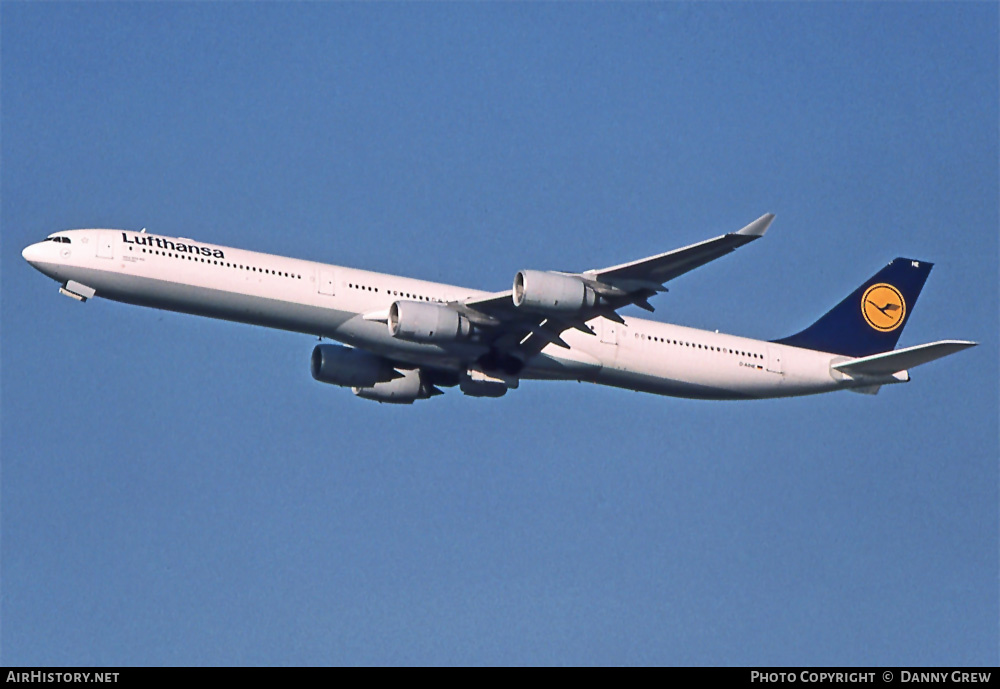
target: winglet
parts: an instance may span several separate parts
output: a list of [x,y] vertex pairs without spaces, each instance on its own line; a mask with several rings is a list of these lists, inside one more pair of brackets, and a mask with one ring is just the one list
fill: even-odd
[[751,223],[734,233],[734,234],[757,237],[763,236],[776,216],[772,213],[767,213]]

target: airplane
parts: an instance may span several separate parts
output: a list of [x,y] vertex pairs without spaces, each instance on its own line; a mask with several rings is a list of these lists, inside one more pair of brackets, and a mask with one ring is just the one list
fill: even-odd
[[524,380],[573,380],[663,395],[697,399],[734,400],[788,397],[843,390],[875,395],[882,386],[910,381],[908,369],[976,345],[971,341],[947,340],[895,349],[933,264],[897,257],[804,331],[781,339],[764,341],[621,315],[619,309],[631,304],[652,312],[651,297],[666,290],[664,284],[764,236],[775,215],[767,213],[740,230],[640,260],[576,273],[525,269],[517,272],[511,289],[492,293],[439,283],[215,245],[192,239],[125,230],[82,229],[57,232],[23,250],[25,261],[60,284],[59,293],[83,303],[97,296],[114,301],[308,334],[343,344],[316,344],[311,355],[311,374],[317,381],[350,388],[360,398],[407,405],[456,387],[467,396],[499,398]]

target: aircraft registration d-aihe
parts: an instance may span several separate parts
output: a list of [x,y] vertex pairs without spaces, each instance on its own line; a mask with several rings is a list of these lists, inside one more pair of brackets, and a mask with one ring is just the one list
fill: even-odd
[[881,386],[909,381],[908,369],[977,344],[951,339],[894,350],[933,264],[907,258],[895,258],[807,329],[782,339],[763,341],[622,315],[617,311],[630,304],[652,312],[648,299],[665,290],[664,284],[762,237],[775,217],[768,213],[738,231],[636,261],[577,273],[533,270],[517,271],[511,289],[492,293],[438,283],[214,245],[200,241],[126,230],[84,229],[57,232],[23,250],[23,257],[36,269],[60,283],[59,293],[82,302],[97,296],[120,302],[310,334],[344,344],[317,344],[311,354],[311,374],[317,381],[351,388],[358,397],[403,405],[442,394],[441,388],[455,387],[472,397],[501,397],[526,379],[575,380],[664,395],[702,399],[733,400],[787,397],[841,390],[875,394]]

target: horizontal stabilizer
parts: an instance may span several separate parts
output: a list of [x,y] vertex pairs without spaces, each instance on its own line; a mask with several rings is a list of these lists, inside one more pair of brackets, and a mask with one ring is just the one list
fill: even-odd
[[947,340],[915,346],[854,359],[833,365],[834,369],[851,376],[869,376],[890,375],[920,365],[974,346],[975,342],[952,340]]

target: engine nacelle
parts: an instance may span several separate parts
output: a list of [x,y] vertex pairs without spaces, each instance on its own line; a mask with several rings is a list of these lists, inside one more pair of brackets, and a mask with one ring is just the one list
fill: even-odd
[[432,387],[426,384],[419,370],[411,370],[405,372],[402,376],[387,382],[383,382],[367,387],[352,387],[353,392],[356,396],[384,403],[405,404],[411,404],[418,399],[426,399],[435,394],[440,394],[440,391],[432,392]]
[[315,380],[330,384],[351,387],[369,387],[385,381],[390,381],[399,375],[387,361],[369,352],[338,345],[329,344],[315,346],[311,358],[311,373]]
[[387,322],[392,337],[420,343],[432,343],[449,342],[470,337],[472,330],[470,321],[456,311],[440,304],[411,301],[396,301],[390,307]]
[[588,286],[576,277],[554,273],[524,269],[516,274],[513,285],[513,301],[516,307],[535,312],[565,314],[575,314],[587,308],[595,306],[597,302],[597,294]]

